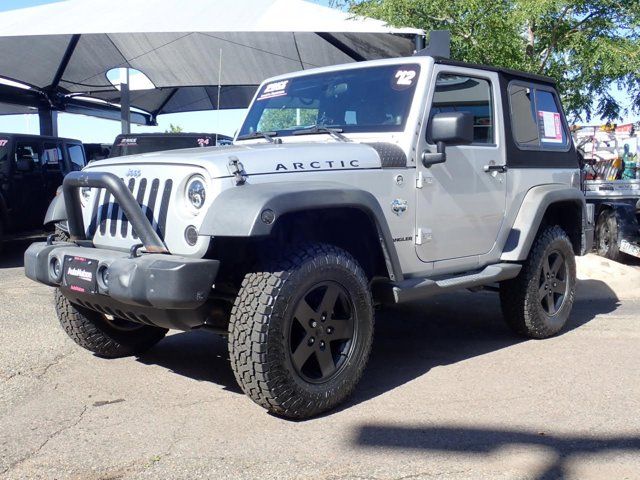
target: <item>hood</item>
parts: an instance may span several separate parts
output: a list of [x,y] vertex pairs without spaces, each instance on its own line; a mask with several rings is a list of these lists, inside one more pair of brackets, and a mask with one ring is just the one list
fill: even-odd
[[219,178],[232,176],[228,167],[229,162],[236,159],[242,164],[247,175],[317,171],[368,169],[381,168],[382,164],[380,156],[375,148],[367,144],[351,142],[347,143],[316,143],[304,142],[296,143],[289,142],[280,144],[258,144],[223,146],[156,152],[101,160],[93,162],[85,169],[98,171],[101,167],[131,165],[192,165],[204,168],[208,171],[211,178]]

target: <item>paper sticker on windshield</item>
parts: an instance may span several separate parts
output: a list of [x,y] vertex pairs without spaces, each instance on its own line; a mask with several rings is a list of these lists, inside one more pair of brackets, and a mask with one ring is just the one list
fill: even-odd
[[538,113],[539,127],[542,141],[548,143],[563,143],[562,132],[562,127],[560,114],[558,112],[540,111]]
[[198,138],[197,141],[199,147],[204,147],[209,145],[210,143],[210,138]]
[[0,147],[4,147],[8,144],[8,140],[6,139],[0,139]]
[[264,88],[261,94],[257,99],[257,101],[263,100],[267,99],[286,95],[286,90],[289,80],[285,80],[267,84]]
[[396,90],[403,90],[412,87],[417,79],[417,70],[414,68],[401,68],[396,71],[393,77],[392,82],[392,87]]

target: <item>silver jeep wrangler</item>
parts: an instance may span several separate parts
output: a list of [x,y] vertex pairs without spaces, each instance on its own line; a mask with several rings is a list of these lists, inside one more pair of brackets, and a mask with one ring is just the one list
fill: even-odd
[[277,415],[304,419],[337,406],[353,391],[367,363],[373,337],[375,305],[409,301],[456,289],[497,288],[507,324],[521,335],[541,339],[559,333],[571,313],[576,283],[575,256],[591,249],[592,229],[581,190],[577,157],[553,81],[549,78],[423,56],[415,56],[303,71],[267,80],[258,90],[232,146],[161,152],[98,161],[65,177],[62,191],[49,208],[46,223],[68,222],[70,240],[32,244],[24,256],[27,277],[55,288],[56,310],[63,328],[78,344],[103,358],[142,353],[164,337],[169,329],[207,329],[228,335],[231,364],[241,388],[254,401]]

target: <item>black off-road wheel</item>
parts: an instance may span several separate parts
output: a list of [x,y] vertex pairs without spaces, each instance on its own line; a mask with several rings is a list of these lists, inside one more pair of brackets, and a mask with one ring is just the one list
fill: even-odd
[[242,390],[255,402],[275,414],[286,418],[303,419],[317,415],[338,405],[353,391],[361,376],[369,357],[373,335],[374,318],[371,295],[366,275],[355,259],[348,253],[336,247],[322,244],[312,244],[293,249],[280,257],[266,262],[260,270],[246,275],[234,305],[230,319],[229,349],[233,371]]
[[624,254],[619,251],[620,241],[620,223],[617,213],[611,210],[603,210],[598,217],[596,225],[596,246],[598,255],[614,261],[621,261]]
[[518,277],[500,284],[500,297],[503,314],[507,323],[516,333],[531,338],[546,338],[557,334],[563,327],[568,319],[574,302],[576,281],[576,267],[574,251],[570,240],[565,231],[558,226],[549,226],[543,228],[537,237]]
[[101,357],[108,358],[116,358],[143,353],[164,338],[168,330],[156,327],[135,323],[124,319],[108,317],[100,313],[72,303],[56,288],[55,293],[55,308],[62,327],[69,337],[82,347]]

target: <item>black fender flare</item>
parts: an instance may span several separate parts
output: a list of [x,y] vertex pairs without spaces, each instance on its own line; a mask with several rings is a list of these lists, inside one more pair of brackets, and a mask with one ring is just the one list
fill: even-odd
[[[247,184],[225,190],[214,199],[203,220],[200,230],[200,235],[216,237],[257,237],[270,235],[279,218],[288,213],[312,210],[347,207],[362,210],[374,222],[391,281],[398,281],[403,279],[398,257],[390,230],[380,205],[374,196],[370,193],[352,186],[335,182],[303,181],[292,181],[257,184]],[[267,210],[274,212],[264,215]]]

